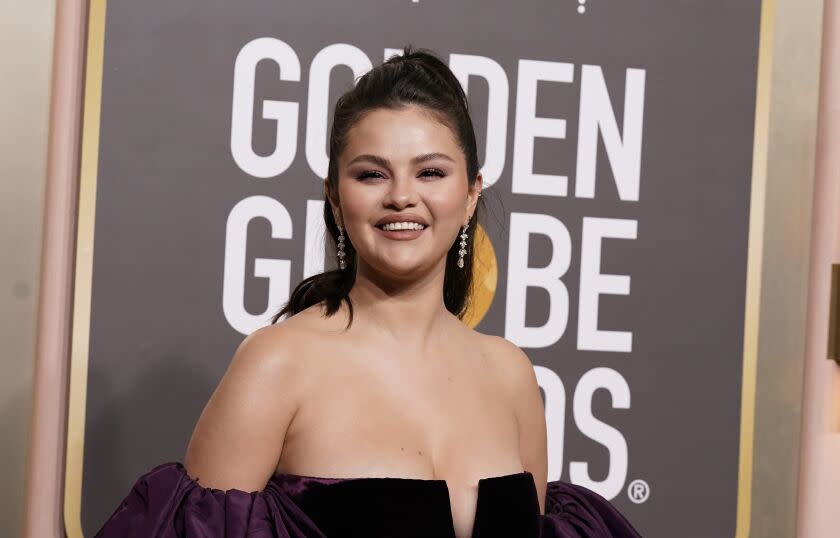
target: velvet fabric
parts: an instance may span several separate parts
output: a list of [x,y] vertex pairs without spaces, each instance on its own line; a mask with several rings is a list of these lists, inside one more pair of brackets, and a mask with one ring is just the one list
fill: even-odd
[[[190,477],[179,461],[159,465],[140,477],[98,533],[95,538],[309,538],[362,536],[368,538],[398,537],[403,538],[455,538],[448,487],[446,481],[402,478],[328,478],[276,473],[263,490],[249,493],[234,489],[225,491],[203,487]],[[479,479],[473,538],[633,538],[639,536],[629,522],[602,497],[582,487],[556,481],[547,483],[545,514],[540,514],[535,484],[530,472]]]

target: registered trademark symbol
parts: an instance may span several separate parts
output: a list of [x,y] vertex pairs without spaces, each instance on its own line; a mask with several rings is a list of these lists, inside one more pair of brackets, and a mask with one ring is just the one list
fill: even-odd
[[650,488],[647,482],[641,479],[635,479],[628,485],[627,494],[630,500],[636,504],[640,504],[646,502],[650,494]]

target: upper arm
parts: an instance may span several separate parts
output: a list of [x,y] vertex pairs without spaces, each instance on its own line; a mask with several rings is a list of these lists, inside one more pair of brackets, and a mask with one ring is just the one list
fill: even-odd
[[537,490],[541,513],[543,513],[547,486],[547,437],[544,405],[534,369],[532,363],[526,354],[516,345],[501,337],[497,337],[502,353],[504,373],[512,399],[519,429],[519,443],[521,459],[525,470],[532,473]]
[[279,326],[273,325],[259,329],[244,339],[238,347],[222,379],[207,403],[197,422],[185,455],[185,466],[189,475],[200,481],[201,486],[225,490],[234,488],[246,492],[262,490],[276,469],[287,429],[297,408],[300,390],[300,362],[289,350],[287,330]]

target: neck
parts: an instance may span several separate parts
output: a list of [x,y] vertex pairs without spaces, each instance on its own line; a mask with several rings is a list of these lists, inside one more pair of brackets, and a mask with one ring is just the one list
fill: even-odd
[[378,275],[373,275],[369,268],[359,265],[356,280],[349,294],[354,308],[354,326],[358,323],[358,330],[371,331],[372,337],[386,345],[394,345],[407,350],[425,350],[445,338],[454,316],[446,309],[443,299],[443,288],[446,260],[439,266],[418,279],[399,282],[382,278]]

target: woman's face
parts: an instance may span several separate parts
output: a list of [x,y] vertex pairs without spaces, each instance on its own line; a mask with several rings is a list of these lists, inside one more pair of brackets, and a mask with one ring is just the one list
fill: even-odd
[[[480,174],[471,191],[468,184],[465,157],[452,131],[425,109],[417,106],[406,106],[399,109],[375,109],[365,114],[348,132],[346,146],[338,161],[338,190],[340,205],[334,197],[329,197],[335,217],[356,249],[360,268],[366,265],[375,271],[396,279],[410,278],[445,262],[447,252],[473,213],[481,186]],[[325,182],[328,197],[330,186]]]

